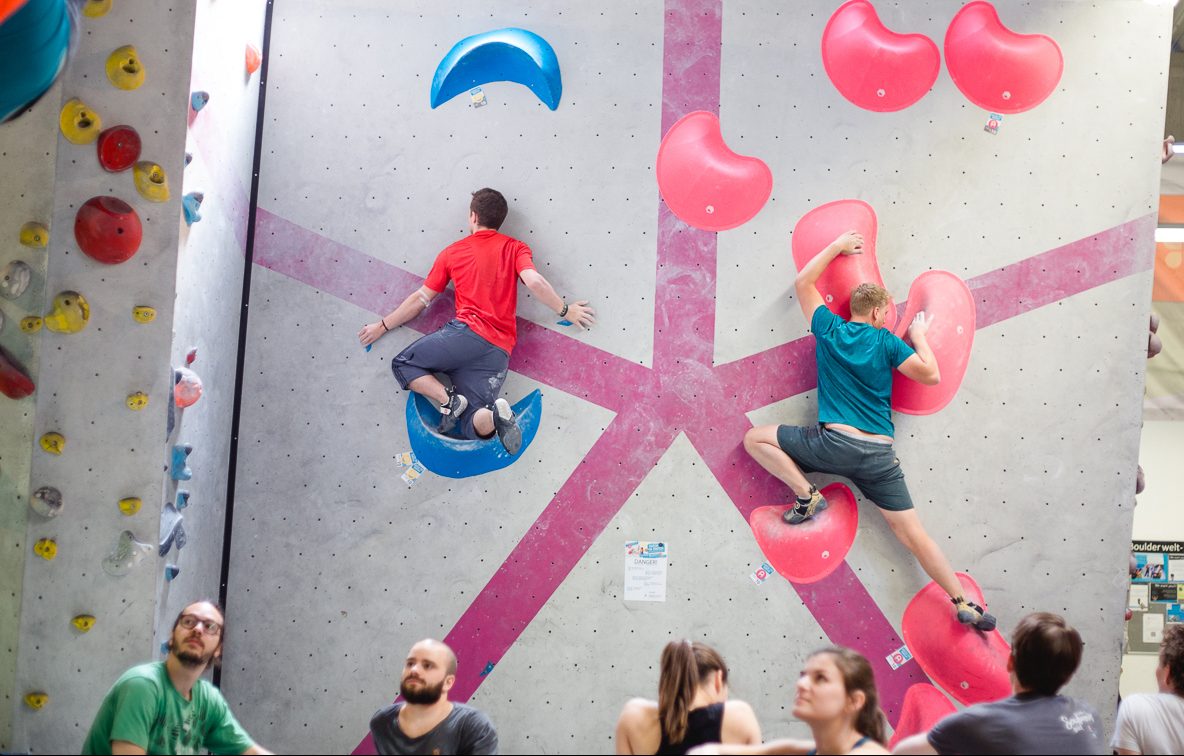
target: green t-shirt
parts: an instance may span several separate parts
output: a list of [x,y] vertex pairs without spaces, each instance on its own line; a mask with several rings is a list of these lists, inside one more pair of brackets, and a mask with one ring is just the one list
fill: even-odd
[[186,701],[173,686],[163,662],[152,662],[131,668],[120,677],[103,700],[83,747],[82,754],[112,754],[112,740],[126,741],[143,748],[150,754],[197,754],[209,751],[215,754],[240,754],[252,747],[253,742],[233,716],[219,690],[203,679],[199,679],[191,691],[191,700]]

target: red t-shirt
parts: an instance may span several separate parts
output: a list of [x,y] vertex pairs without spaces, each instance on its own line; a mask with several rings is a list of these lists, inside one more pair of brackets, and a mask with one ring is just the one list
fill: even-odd
[[425,282],[427,288],[441,293],[452,280],[455,291],[456,317],[488,341],[510,353],[516,342],[517,285],[521,271],[534,269],[530,248],[522,242],[492,230],[479,230],[470,236],[447,247],[438,256]]

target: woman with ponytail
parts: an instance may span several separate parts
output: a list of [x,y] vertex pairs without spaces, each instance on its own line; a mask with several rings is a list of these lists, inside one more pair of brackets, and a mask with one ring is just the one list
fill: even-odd
[[832,647],[815,652],[808,658],[797,682],[793,711],[794,717],[810,726],[814,741],[783,739],[752,747],[730,746],[726,744],[698,748],[693,753],[748,754],[886,754],[886,719],[879,705],[872,668],[866,658],[851,649]]
[[616,730],[617,754],[683,754],[696,745],[715,742],[730,744],[759,744],[761,739],[759,725],[750,706],[742,701],[728,701],[727,668],[719,654],[706,644],[684,640],[670,642],[662,651],[658,701],[635,698],[626,704],[619,718]]

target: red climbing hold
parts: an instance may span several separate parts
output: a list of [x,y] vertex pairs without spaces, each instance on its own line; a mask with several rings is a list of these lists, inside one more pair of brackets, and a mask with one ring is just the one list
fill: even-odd
[[697,111],[684,116],[671,127],[662,140],[656,160],[657,181],[662,198],[676,216],[690,225],[703,230],[718,231],[734,228],[748,221],[760,211],[770,196],[773,182],[772,173],[764,162],[756,158],[736,154],[724,142],[717,117],[707,111]]
[[245,65],[248,76],[254,73],[261,66],[261,54],[254,46],[248,43],[246,46],[245,57]]
[[927,333],[927,340],[937,360],[941,379],[938,384],[929,386],[910,380],[897,370],[893,375],[892,406],[895,411],[916,415],[926,415],[936,413],[947,405],[958,391],[967,369],[976,327],[976,308],[969,288],[958,276],[945,271],[928,271],[914,280],[910,290],[905,314],[896,329],[896,335],[905,339],[909,326],[918,312],[923,310],[932,321]]
[[945,36],[944,49],[947,68],[956,86],[971,101],[982,108],[1001,114],[1013,114],[1028,110],[1040,104],[1053,92],[1059,82],[1063,69],[1063,58],[1059,46],[1049,37],[1041,34],[1023,35],[1012,31],[1003,25],[994,6],[981,0],[965,5],[952,20]]
[[[928,676],[955,699],[964,705],[993,701],[1009,696],[1012,692],[1007,664],[1011,648],[997,631],[984,632],[962,625],[957,621],[954,607],[944,590],[931,581],[909,603],[902,618],[902,634],[915,659]],[[974,580],[963,573],[957,573],[965,598],[986,608],[981,591]]]
[[118,172],[123,171],[130,167],[138,160],[141,150],[141,138],[133,127],[125,125],[119,125],[107,129],[101,132],[97,141],[98,160],[103,168],[110,172]]
[[[883,280],[879,271],[876,255],[877,220],[874,209],[864,201],[848,199],[831,202],[814,209],[802,217],[795,226],[792,236],[792,250],[795,266],[799,271],[820,252],[843,233],[854,229],[864,236],[863,253],[856,255],[841,255],[832,261],[818,279],[816,286],[830,310],[846,320],[851,318],[850,295],[859,284],[868,282],[883,286]],[[893,304],[888,309],[885,327],[891,329],[896,322],[896,309]]]
[[0,392],[12,399],[21,399],[29,396],[35,391],[35,386],[22,364],[9,352],[0,345]]
[[97,261],[108,264],[121,263],[131,258],[139,248],[142,237],[141,222],[135,210],[125,202],[115,197],[107,196],[96,196],[87,201],[78,211],[74,229],[76,240],[83,252]]
[[927,36],[920,34],[898,34],[886,28],[879,19],[873,6],[866,0],[851,0],[834,11],[822,35],[822,56],[825,69],[831,81],[844,97],[859,107],[876,112],[898,111],[916,102],[932,88],[940,69],[940,54],[936,44]]
[[821,491],[830,506],[813,518],[797,525],[789,525],[782,520],[782,515],[791,504],[759,507],[750,514],[749,522],[761,551],[776,571],[794,583],[811,583],[822,579],[832,572],[843,562],[853,543],[858,527],[858,510],[854,496],[847,486],[835,482]]
[[906,692],[901,709],[901,714],[888,745],[890,751],[902,740],[916,734],[927,732],[943,718],[956,712],[956,708],[946,695],[933,686],[926,683],[918,683],[911,686]]

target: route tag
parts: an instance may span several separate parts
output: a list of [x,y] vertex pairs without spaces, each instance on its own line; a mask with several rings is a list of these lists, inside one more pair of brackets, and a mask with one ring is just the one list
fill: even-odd
[[769,563],[765,562],[749,576],[755,584],[760,585],[768,579],[771,575],[776,574],[775,570]]
[[469,91],[472,107],[479,108],[489,104],[483,91],[480,87],[477,87]]
[[993,135],[997,134],[1001,125],[1001,121],[1003,120],[1003,115],[1000,114],[990,113],[989,118],[984,128],[985,131]]
[[885,657],[890,666],[895,670],[912,660],[912,655],[906,644]]

